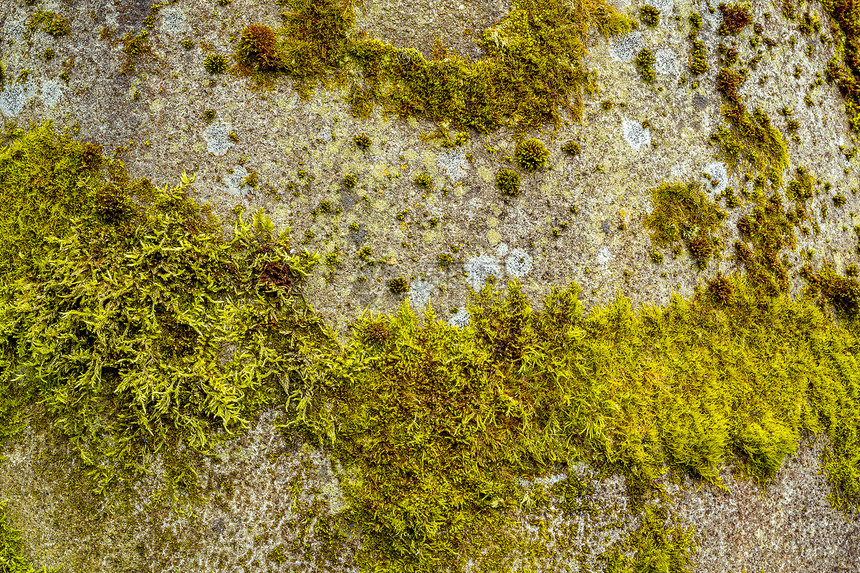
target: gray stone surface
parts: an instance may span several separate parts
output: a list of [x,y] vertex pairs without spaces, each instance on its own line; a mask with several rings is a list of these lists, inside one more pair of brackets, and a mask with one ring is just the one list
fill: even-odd
[[[72,34],[56,39],[37,31],[30,47],[24,39],[27,17],[48,4],[4,3],[0,16],[7,83],[0,97],[0,120],[26,125],[50,119],[118,153],[134,177],[149,177],[159,186],[175,183],[183,171],[195,176],[195,197],[228,219],[235,205],[263,209],[298,248],[308,229],[317,237],[308,247],[325,255],[339,249],[344,262],[327,281],[321,272],[312,276],[306,290],[309,301],[344,338],[348,324],[365,310],[394,313],[403,299],[391,295],[386,281],[401,275],[409,280],[412,305],[432,305],[441,319],[462,328],[470,320],[464,301],[492,275],[501,280],[518,278],[538,309],[551,288],[579,282],[585,307],[612,301],[619,291],[640,303],[665,303],[674,291],[689,296],[698,283],[735,267],[728,251],[700,274],[685,253],[654,266],[647,257],[651,244],[641,219],[652,210],[650,191],[665,180],[700,181],[705,172],[722,185],[738,185],[743,174],[727,172],[708,136],[721,124],[720,99],[714,88],[720,13],[699,2],[656,0],[662,23],[619,38],[590,38],[586,65],[597,73],[598,93],[586,100],[582,122],[564,116],[561,125],[527,133],[545,141],[552,155],[548,169],[523,177],[521,195],[505,199],[495,187],[495,175],[514,151],[520,131],[503,129],[487,135],[472,134],[464,146],[449,150],[424,136],[440,127],[430,122],[385,116],[377,110],[367,120],[352,118],[342,90],[320,86],[304,101],[287,78],[264,90],[235,75],[209,76],[201,65],[207,52],[232,53],[231,38],[250,22],[278,25],[281,8],[276,1],[236,0],[226,6],[203,0],[174,1],[158,13],[151,35],[153,56],[139,59],[134,73],[124,74],[120,37],[141,31],[152,2],[125,0],[107,3],[77,0],[52,7],[70,17]],[[106,504],[68,485],[78,469],[70,451],[44,428],[29,430],[22,439],[4,447],[9,461],[0,464],[0,486],[36,566],[64,565],[71,571],[266,571],[269,551],[305,537],[292,503],[318,503],[322,515],[341,509],[340,468],[307,445],[285,443],[270,411],[247,433],[200,462],[207,501],[178,516],[153,500],[155,477],[136,486],[140,498],[127,513],[105,511]],[[827,485],[818,473],[822,444],[808,442],[784,465],[766,493],[726,470],[727,492],[667,484],[677,518],[698,528],[700,548],[694,559],[696,571],[858,571],[858,518],[845,519],[826,503]],[[833,263],[839,271],[858,260],[853,226],[860,224],[859,158],[847,160],[838,147],[855,145],[836,86],[825,83],[814,90],[814,106],[804,105],[805,90],[833,55],[833,46],[816,43],[811,59],[787,44],[797,27],[782,19],[779,2],[754,3],[755,19],[779,44],[765,55],[739,92],[750,108],[762,107],[783,132],[787,125],[779,109],[792,106],[802,144],[789,142],[790,170],[804,165],[848,199],[843,208],[830,205],[819,235],[799,236],[797,253],[814,248],[817,264]],[[481,58],[476,35],[511,10],[509,1],[400,0],[366,3],[356,16],[358,27],[401,48],[413,47],[429,57],[436,37],[467,58]],[[600,482],[594,501],[607,509],[598,517],[523,516],[523,536],[542,519],[559,534],[604,547],[631,529],[621,478]],[[354,571],[355,536],[334,560],[319,553],[320,541],[308,536],[306,550],[294,552],[281,570]],[[689,58],[688,15],[702,12],[710,72],[679,86]],[[642,84],[631,60],[643,46],[656,51],[658,76],[653,84]],[[559,553],[536,570],[577,571],[573,557]],[[752,207],[733,210],[725,226],[726,246],[737,238],[736,221]],[[582,154],[571,159],[559,150],[571,138],[581,142]],[[379,263],[366,266],[356,255],[363,244],[371,247]],[[343,208],[340,213],[310,215],[323,199]],[[421,191],[412,181],[421,172],[434,179],[432,191]],[[352,137],[367,132],[373,143],[368,151],[357,150]],[[437,263],[440,253],[453,253],[455,264],[442,270]],[[737,43],[743,61],[755,54],[746,40]],[[343,175],[352,172],[359,178],[354,189],[343,188]],[[618,0],[612,3],[636,14],[641,3]],[[260,186],[243,185],[251,170],[259,172]],[[815,197],[811,209],[818,214],[828,198]],[[50,62],[39,57],[50,46],[57,54]],[[795,252],[788,260],[796,271],[803,262]],[[179,45],[186,36],[197,44],[191,51]],[[557,238],[550,233],[562,221],[569,223]],[[209,108],[217,112],[211,125],[202,118]],[[31,73],[26,84],[15,80],[25,68]],[[803,284],[793,277],[795,294]]]

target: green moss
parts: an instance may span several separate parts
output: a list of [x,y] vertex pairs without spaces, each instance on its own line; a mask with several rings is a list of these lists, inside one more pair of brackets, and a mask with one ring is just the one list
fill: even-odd
[[511,169],[504,168],[499,170],[496,177],[496,186],[503,194],[511,196],[517,196],[520,191],[520,175]]
[[[272,59],[278,66],[268,66],[270,73],[283,73],[297,80],[299,92],[306,96],[317,82],[333,81],[349,87],[349,100],[356,115],[367,116],[378,104],[387,112],[440,122],[447,121],[460,128],[471,127],[482,133],[511,124],[537,128],[546,123],[559,123],[562,111],[567,110],[576,118],[581,117],[583,97],[594,90],[593,80],[584,68],[585,38],[594,27],[605,36],[629,32],[636,24],[601,0],[587,0],[576,10],[569,10],[561,0],[518,0],[509,15],[497,25],[484,31],[477,40],[487,57],[471,63],[447,51],[437,59],[427,60],[415,49],[397,49],[390,44],[352,32],[354,21],[353,0],[288,0],[284,27],[278,32]],[[246,70],[262,82],[259,66],[246,66]],[[357,69],[358,74],[347,73],[348,69]],[[237,49],[237,59],[244,56]]]
[[788,266],[783,256],[784,249],[795,249],[796,243],[792,218],[784,209],[781,196],[777,192],[767,199],[763,198],[756,204],[751,213],[740,218],[737,225],[743,240],[735,243],[736,260],[744,266],[750,283],[753,287],[766,296],[773,296],[787,291],[789,284]]
[[388,281],[387,285],[390,291],[395,294],[403,294],[407,292],[409,288],[409,284],[407,280],[403,277],[399,277]]
[[695,75],[699,75],[708,71],[710,67],[706,59],[707,50],[703,42],[695,40],[692,42],[691,59],[689,66],[690,71]]
[[204,60],[204,67],[209,74],[219,74],[225,72],[229,67],[229,61],[226,56],[219,54],[208,54]]
[[41,26],[42,30],[48,34],[55,37],[64,36],[70,32],[70,23],[65,17],[50,11],[40,11],[31,16],[31,26]]
[[668,511],[663,507],[656,505],[648,505],[644,509],[639,526],[625,538],[613,544],[596,559],[605,565],[605,571],[613,573],[642,572],[647,571],[684,572],[693,570],[691,558],[697,547],[692,529],[681,526],[674,519],[670,520]]
[[343,183],[345,187],[350,188],[354,187],[357,183],[357,176],[353,173],[347,173],[343,179]]
[[[719,468],[730,462],[760,482],[769,480],[786,455],[793,452],[801,431],[827,432],[839,443],[827,450],[827,465],[836,503],[856,505],[860,474],[851,465],[858,438],[849,429],[860,427],[853,390],[859,382],[855,331],[835,326],[811,301],[762,298],[739,277],[723,277],[711,291],[688,302],[676,296],[666,308],[644,307],[637,315],[625,298],[585,315],[575,287],[548,295],[543,312],[533,311],[514,281],[504,295],[487,286],[468,308],[472,319],[464,331],[444,324],[428,311],[422,326],[406,304],[386,325],[388,334],[369,345],[362,341],[371,321],[362,321],[342,352],[322,360],[333,365],[318,375],[329,382],[330,393],[319,397],[314,416],[299,425],[361,475],[342,484],[350,503],[345,518],[361,524],[367,540],[359,564],[383,571],[435,571],[448,566],[456,568],[489,545],[516,546],[516,540],[499,538],[507,524],[506,511],[521,500],[516,479],[543,475],[570,461],[585,460],[624,474],[638,495],[669,468],[719,485]],[[689,530],[664,526],[667,515],[646,506],[641,528],[633,535],[630,547],[606,554],[626,568],[649,562],[660,570],[685,570],[693,547]],[[784,357],[779,362],[766,359],[775,352]]]
[[359,149],[365,150],[369,148],[372,143],[370,137],[366,133],[362,133],[355,136],[354,138],[354,142]]
[[835,24],[837,29],[834,34],[835,46],[834,55],[828,63],[826,70],[827,81],[835,82],[844,98],[845,106],[851,127],[855,131],[860,131],[860,19],[857,14],[855,4],[850,0],[834,0],[823,4],[825,10]]
[[656,27],[659,25],[660,15],[660,11],[656,7],[649,5],[642,5],[639,11],[640,21],[647,26],[652,27]]
[[667,247],[684,242],[700,269],[706,267],[709,259],[717,256],[723,246],[723,242],[719,235],[726,213],[709,200],[700,189],[692,185],[665,183],[652,191],[652,199],[655,206],[654,211],[645,218],[644,225],[652,231],[651,241],[659,247]]
[[[477,562],[487,570],[508,570],[518,551],[534,550],[516,534],[515,512],[559,499],[563,511],[583,511],[589,486],[574,475],[572,464],[581,461],[624,477],[642,519],[635,532],[603,554],[600,561],[610,570],[688,571],[693,546],[689,530],[678,527],[660,505],[645,503],[667,471],[720,485],[720,470],[727,464],[765,484],[805,433],[829,436],[822,462],[836,507],[860,508],[860,474],[856,462],[860,441],[860,330],[857,282],[824,270],[810,281],[812,296],[791,300],[784,289],[761,289],[760,275],[747,264],[747,277],[718,275],[688,300],[675,295],[663,308],[646,305],[636,311],[625,297],[585,313],[576,285],[553,290],[537,312],[514,280],[500,293],[492,282],[469,298],[470,323],[462,330],[437,319],[429,308],[421,324],[406,302],[395,316],[360,317],[342,345],[300,298],[301,280],[318,258],[307,253],[290,258],[285,236],[273,237],[271,224],[259,213],[246,222],[238,209],[231,234],[186,197],[189,180],[171,190],[129,180],[120,165],[105,160],[98,149],[42,129],[18,138],[0,151],[1,232],[0,321],[0,436],[12,435],[25,425],[24,406],[40,401],[54,430],[67,438],[97,487],[144,470],[157,451],[177,461],[170,482],[188,488],[196,481],[188,455],[240,431],[262,404],[279,405],[285,431],[325,449],[345,469],[340,482],[350,506],[339,516],[321,519],[319,531],[330,550],[345,539],[341,526],[361,530],[363,542],[357,561],[362,570],[430,572]],[[724,215],[692,188],[675,183],[655,189],[654,233],[676,244],[716,230]],[[758,204],[740,226],[751,254],[791,247],[792,230],[778,195]],[[566,467],[569,477],[551,488],[524,488],[520,482],[560,471]],[[838,325],[814,301],[822,296],[840,312]]]
[[561,150],[568,155],[572,157],[578,156],[581,152],[581,145],[577,142],[571,140],[562,145]]
[[181,44],[184,49],[189,50],[193,49],[195,46],[195,42],[189,38],[187,38],[182,40]]
[[415,177],[414,182],[419,188],[426,189],[431,189],[433,185],[433,180],[428,173],[420,173]]
[[139,59],[144,56],[152,56],[152,51],[149,42],[149,30],[144,30],[136,34],[126,33],[122,39],[124,60],[121,70],[122,73],[132,73],[136,70],[136,65]]
[[156,452],[171,448],[207,451],[213,441],[242,431],[257,408],[275,400],[288,402],[279,383],[298,341],[282,329],[328,337],[295,299],[301,278],[318,259],[308,254],[288,256],[283,238],[273,237],[271,224],[259,212],[247,223],[239,215],[229,240],[223,239],[217,222],[186,197],[190,180],[172,188],[156,189],[150,182],[130,182],[119,165],[104,163],[99,148],[79,143],[43,128],[0,150],[0,190],[4,194],[0,214],[3,225],[0,294],[0,385],[4,396],[36,396],[58,432],[67,437],[97,490],[146,470]]
[[529,173],[542,169],[545,166],[550,154],[542,141],[534,138],[529,138],[519,142],[516,147],[515,154],[516,161],[520,168]]
[[718,145],[730,166],[736,170],[743,171],[749,168],[764,175],[776,189],[782,185],[782,174],[788,166],[788,154],[787,145],[780,131],[772,125],[769,117],[763,110],[756,108],[751,115],[744,105],[737,100],[736,86],[733,81],[737,78],[728,70],[720,70],[728,72],[724,78],[726,84],[721,88],[729,94],[725,98],[729,101],[723,106],[722,114],[728,125],[721,126],[711,137],[711,141]]
[[639,73],[641,78],[645,82],[653,82],[656,78],[656,73],[653,66],[656,62],[656,59],[652,51],[646,48],[642,48],[636,55],[634,63],[635,67]]

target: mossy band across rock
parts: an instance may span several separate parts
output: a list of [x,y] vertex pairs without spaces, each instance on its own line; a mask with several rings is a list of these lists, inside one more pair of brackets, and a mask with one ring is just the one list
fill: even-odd
[[[470,324],[462,330],[437,320],[429,308],[422,325],[406,303],[397,315],[360,318],[344,345],[301,300],[301,283],[319,257],[309,253],[292,256],[261,212],[245,220],[239,209],[229,241],[217,234],[221,223],[186,198],[189,179],[171,190],[128,179],[120,164],[101,158],[99,147],[54,134],[47,127],[19,137],[0,152],[0,225],[0,354],[1,436],[15,436],[37,411],[71,442],[99,492],[139,475],[160,451],[180,461],[182,448],[203,452],[212,442],[241,431],[261,406],[279,405],[285,430],[322,448],[353,473],[342,485],[348,504],[326,527],[360,527],[365,537],[359,564],[429,572],[479,557],[486,567],[502,567],[509,549],[520,546],[511,512],[520,506],[564,513],[580,511],[588,487],[573,472],[553,485],[523,490],[520,482],[581,460],[625,476],[641,525],[599,557],[603,562],[629,568],[646,555],[687,571],[694,546],[691,530],[668,520],[654,481],[671,472],[720,485],[720,469],[727,464],[761,482],[769,481],[804,433],[828,435],[829,445],[823,461],[836,506],[855,509],[860,501],[858,390],[860,380],[857,282],[825,272],[811,278],[824,300],[834,303],[842,320],[838,326],[810,299],[767,295],[740,275],[718,277],[688,300],[676,295],[668,306],[634,309],[625,297],[585,314],[575,285],[553,292],[537,312],[514,280],[503,294],[489,284],[469,303]],[[720,213],[688,186],[674,185],[656,191],[655,240],[675,241],[686,236],[672,221],[693,217],[702,234]],[[178,483],[193,488],[193,467],[183,460]],[[0,519],[0,541],[18,551]],[[400,277],[388,286],[402,294],[408,283]],[[224,347],[236,349],[224,360]]]

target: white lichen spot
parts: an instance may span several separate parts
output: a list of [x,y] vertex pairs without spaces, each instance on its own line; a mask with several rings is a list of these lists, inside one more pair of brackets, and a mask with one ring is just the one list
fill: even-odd
[[666,75],[674,77],[678,77],[680,73],[680,65],[678,57],[674,50],[667,48],[663,48],[656,51],[655,56],[655,71],[659,74]]
[[422,308],[427,306],[431,293],[433,289],[433,285],[429,282],[421,280],[417,280],[412,283],[407,294],[410,304],[412,308]]
[[469,324],[470,316],[469,312],[464,308],[460,308],[448,321],[449,325],[458,327],[459,328],[465,328]]
[[501,259],[507,255],[510,249],[506,242],[501,242],[497,247],[496,252],[496,256]]
[[640,31],[635,31],[628,34],[618,37],[610,48],[610,53],[613,58],[620,62],[628,62],[632,61],[636,54],[645,47],[644,40]]
[[26,24],[24,20],[10,20],[6,22],[4,29],[4,35],[11,39],[17,40],[23,37],[24,30],[26,29]]
[[235,167],[232,173],[227,174],[225,178],[225,185],[227,193],[237,197],[243,194],[243,192],[250,190],[250,186],[245,183],[249,173],[245,167],[240,165]]
[[728,184],[728,175],[726,163],[714,161],[707,165],[702,171],[703,175],[701,179],[701,182],[705,191],[711,194],[721,194],[726,188]]
[[203,135],[204,139],[207,143],[208,152],[216,156],[224,156],[233,145],[229,138],[231,130],[231,125],[223,123],[216,123],[211,125],[204,131]]
[[0,112],[7,116],[12,117],[17,116],[23,109],[26,104],[35,94],[35,87],[32,80],[28,80],[26,84],[23,85],[15,83],[7,86],[0,95]]
[[440,152],[437,158],[437,163],[440,169],[445,172],[448,179],[452,182],[456,182],[460,181],[467,175],[468,163],[465,156],[465,152],[461,149],[448,149]]
[[506,259],[506,270],[508,274],[518,278],[522,278],[530,272],[533,266],[533,259],[524,249],[516,248],[510,252]]
[[42,85],[41,98],[43,102],[47,107],[52,108],[56,105],[62,95],[62,87],[57,81],[47,81]]
[[608,246],[602,246],[598,251],[596,257],[596,262],[600,265],[604,265],[610,262],[613,258],[612,253]]
[[636,121],[625,119],[622,124],[623,136],[626,142],[634,149],[638,151],[648,148],[651,144],[651,138],[649,129],[643,127],[641,123]]
[[184,31],[187,27],[185,15],[183,13],[180,9],[175,7],[165,9],[160,11],[162,18],[162,29],[168,33],[176,33]]
[[492,275],[497,278],[500,276],[500,267],[496,259],[485,255],[473,257],[466,261],[464,267],[467,274],[467,279],[473,291],[479,291],[484,285],[488,277]]

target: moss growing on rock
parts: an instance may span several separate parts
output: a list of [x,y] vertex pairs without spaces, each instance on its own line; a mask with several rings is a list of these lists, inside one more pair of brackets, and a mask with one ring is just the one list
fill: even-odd
[[543,142],[535,138],[528,138],[518,143],[515,152],[515,159],[520,168],[529,173],[539,170],[545,166],[550,155]]
[[644,225],[652,230],[651,239],[657,246],[666,247],[683,242],[701,269],[707,266],[708,260],[718,254],[722,247],[721,226],[727,215],[715,204],[709,201],[701,190],[692,185],[665,183],[652,191],[654,211],[645,218]]
[[[297,295],[298,282],[317,260],[309,254],[288,256],[284,239],[273,236],[271,224],[258,212],[249,223],[238,217],[229,240],[222,238],[217,222],[187,198],[188,180],[170,190],[129,182],[119,168],[108,170],[116,176],[109,182],[88,155],[84,145],[43,128],[0,150],[0,220],[6,225],[0,244],[0,390],[6,403],[24,396],[39,400],[56,430],[66,436],[98,489],[145,470],[160,450],[172,448],[206,451],[213,440],[240,432],[258,407],[274,400],[286,400],[281,383],[302,340],[315,336],[328,340],[317,319],[307,315]],[[135,193],[142,205],[128,200]]]
[[229,64],[227,57],[221,54],[208,54],[204,60],[204,67],[209,74],[219,74],[227,71]]
[[649,83],[654,81],[656,78],[656,73],[653,66],[657,62],[653,52],[647,48],[643,48],[636,55],[634,63],[636,68],[639,73],[642,80]]
[[511,196],[517,196],[520,191],[520,175],[513,170],[504,168],[506,169],[500,169],[496,177],[496,186],[503,194]]
[[[415,49],[402,50],[379,40],[351,33],[354,23],[353,0],[288,0],[284,27],[277,32],[280,67],[271,71],[281,71],[298,80],[299,91],[306,95],[317,82],[331,80],[351,86],[349,100],[356,115],[367,116],[377,104],[387,112],[439,121],[448,121],[460,128],[471,127],[482,133],[513,124],[530,127],[559,122],[561,110],[569,110],[575,118],[581,117],[583,97],[595,88],[584,67],[585,37],[592,28],[605,35],[623,34],[633,29],[635,22],[617,12],[601,0],[588,0],[572,11],[561,0],[518,0],[509,15],[497,25],[484,31],[478,41],[487,57],[471,64],[453,53],[429,62]],[[345,72],[349,66],[357,67],[361,77],[358,81],[350,79]]]

